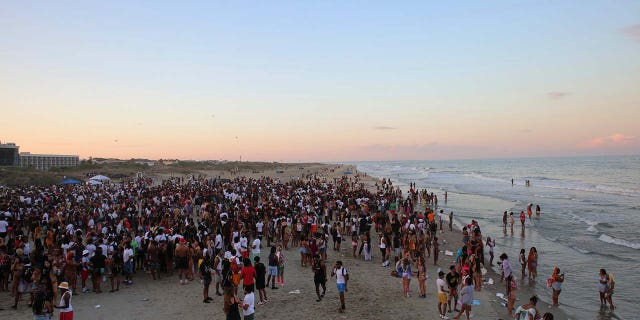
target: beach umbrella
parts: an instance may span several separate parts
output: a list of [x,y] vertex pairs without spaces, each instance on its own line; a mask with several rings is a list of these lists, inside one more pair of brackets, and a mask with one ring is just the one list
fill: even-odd
[[91,177],[90,180],[99,181],[105,181],[112,180],[108,177],[103,175],[98,175]]
[[74,179],[69,178],[60,182],[61,185],[67,185],[80,184],[81,182],[81,181]]
[[97,180],[90,180],[86,183],[91,186],[99,185],[104,184],[101,181]]

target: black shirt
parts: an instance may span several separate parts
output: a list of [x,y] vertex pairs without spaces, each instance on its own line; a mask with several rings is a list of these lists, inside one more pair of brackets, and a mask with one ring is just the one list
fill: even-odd
[[104,268],[105,266],[105,262],[106,258],[104,255],[100,254],[95,254],[90,260],[91,263],[93,268],[95,269],[100,268]]

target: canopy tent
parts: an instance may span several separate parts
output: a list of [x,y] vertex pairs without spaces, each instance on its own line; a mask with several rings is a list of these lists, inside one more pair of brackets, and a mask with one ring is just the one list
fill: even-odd
[[69,185],[80,184],[81,182],[81,181],[74,179],[69,178],[60,182],[61,185]]
[[87,180],[87,185],[93,186],[96,185],[101,185],[104,183],[98,180],[89,180],[88,182]]
[[103,175],[98,175],[91,177],[90,180],[99,181],[104,181],[102,182],[110,180],[112,180],[108,177]]

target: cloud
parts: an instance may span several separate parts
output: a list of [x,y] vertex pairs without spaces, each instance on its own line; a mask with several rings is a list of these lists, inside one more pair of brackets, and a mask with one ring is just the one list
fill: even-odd
[[621,133],[617,133],[604,137],[595,137],[593,138],[578,144],[578,147],[583,148],[598,148],[611,147],[629,144],[635,141],[636,137],[632,136],[628,136]]
[[552,91],[547,94],[550,99],[557,100],[567,97],[569,94],[568,92]]
[[398,128],[387,126],[376,126],[372,129],[377,130],[395,130]]
[[631,39],[635,41],[636,41],[640,42],[640,24],[635,24],[626,27],[620,30],[621,33]]

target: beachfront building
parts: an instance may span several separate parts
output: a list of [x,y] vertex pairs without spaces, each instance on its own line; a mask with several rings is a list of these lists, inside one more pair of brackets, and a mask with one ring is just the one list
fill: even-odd
[[18,166],[20,162],[19,153],[19,147],[14,143],[0,143],[0,166]]
[[46,171],[53,167],[66,167],[77,166],[79,163],[79,155],[60,155],[38,154],[32,154],[28,152],[20,153],[20,167],[33,167],[39,170]]

